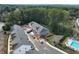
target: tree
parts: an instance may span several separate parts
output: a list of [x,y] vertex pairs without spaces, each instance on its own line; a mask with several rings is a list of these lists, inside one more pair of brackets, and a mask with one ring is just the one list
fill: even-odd
[[10,29],[11,29],[9,25],[6,25],[2,27],[4,31],[10,31]]

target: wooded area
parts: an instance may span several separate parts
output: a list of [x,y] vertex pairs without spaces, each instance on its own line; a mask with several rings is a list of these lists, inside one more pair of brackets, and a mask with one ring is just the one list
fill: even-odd
[[1,8],[2,4],[0,7],[0,20],[1,22],[5,22],[6,24],[6,26],[2,28],[4,28],[4,30],[8,30],[6,31],[10,30],[10,26],[15,25],[13,24],[17,24],[21,25],[26,24],[32,21],[34,21],[44,26],[50,30],[50,32],[55,33],[53,34],[65,35],[69,35],[73,34],[73,28],[74,24],[73,26],[72,21],[79,17],[79,8],[72,8],[60,7],[58,8],[54,7],[50,6],[52,7],[48,6],[15,6],[11,5],[13,6],[7,6],[9,5],[2,7]]

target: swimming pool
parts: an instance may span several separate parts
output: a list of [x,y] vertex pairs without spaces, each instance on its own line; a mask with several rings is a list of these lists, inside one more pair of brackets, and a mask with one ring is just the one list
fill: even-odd
[[73,41],[71,45],[73,48],[79,49],[79,43],[75,41]]
[[79,42],[75,40],[69,40],[68,42],[68,46],[74,49],[75,50],[79,51]]

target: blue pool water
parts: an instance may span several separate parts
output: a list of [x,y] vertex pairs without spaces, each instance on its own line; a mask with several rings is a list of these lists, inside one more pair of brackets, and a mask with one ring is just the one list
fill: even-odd
[[79,49],[79,43],[77,41],[73,41],[71,44],[72,47],[76,49]]

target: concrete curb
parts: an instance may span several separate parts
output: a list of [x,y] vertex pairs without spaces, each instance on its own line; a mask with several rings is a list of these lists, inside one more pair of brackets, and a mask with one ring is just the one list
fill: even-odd
[[45,43],[48,45],[52,48],[53,48],[58,51],[65,54],[69,54],[61,50],[60,49],[53,46],[47,42]]
[[10,52],[10,41],[11,35],[9,35],[8,42],[8,55]]

